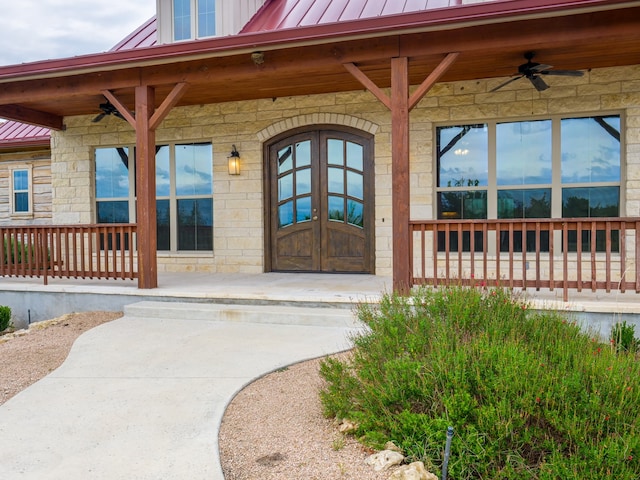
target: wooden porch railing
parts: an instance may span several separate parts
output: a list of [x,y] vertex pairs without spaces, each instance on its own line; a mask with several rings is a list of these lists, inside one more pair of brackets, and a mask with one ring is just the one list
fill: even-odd
[[563,289],[564,302],[568,300],[568,290],[612,290],[640,292],[640,218],[592,218],[501,220],[431,220],[410,222],[412,284],[445,285],[451,284],[499,286],[505,287]]
[[91,278],[134,279],[138,277],[135,251],[136,224],[96,224],[76,226],[33,226],[11,227],[0,226],[0,276],[43,277],[46,285],[48,278]]

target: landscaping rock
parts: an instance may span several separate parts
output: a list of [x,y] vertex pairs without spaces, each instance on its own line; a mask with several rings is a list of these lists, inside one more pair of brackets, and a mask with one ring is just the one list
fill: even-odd
[[401,453],[403,453],[401,448],[396,445],[391,441],[388,441],[385,445],[384,450],[389,450]]
[[432,473],[428,472],[425,468],[423,462],[414,462],[410,464],[402,466],[395,471],[389,478],[389,480],[438,480],[438,477]]
[[347,419],[343,419],[338,428],[339,432],[342,433],[349,433],[358,429],[358,424]]
[[375,471],[380,471],[388,469],[392,466],[401,464],[404,460],[405,457],[400,453],[395,451],[389,450],[384,450],[370,456],[365,459],[365,463],[370,466],[372,466]]

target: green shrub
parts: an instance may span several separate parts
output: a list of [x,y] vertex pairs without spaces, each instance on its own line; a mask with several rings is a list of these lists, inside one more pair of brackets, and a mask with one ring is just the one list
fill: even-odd
[[321,364],[321,374],[327,383],[320,395],[326,416],[347,417],[360,425],[356,433],[365,444],[379,449],[390,439],[403,449],[411,460],[421,460],[434,472],[440,471],[447,426],[455,427],[449,471],[451,479],[598,479],[637,480],[640,476],[640,363],[632,353],[619,352],[582,331],[577,325],[559,314],[530,311],[527,304],[502,289],[451,288],[435,290],[422,289],[407,297],[386,295],[377,307],[361,306],[358,317],[370,328],[352,338],[354,349],[348,360],[328,359]]
[[12,314],[10,307],[6,306],[0,306],[0,332],[1,332],[7,329],[11,324],[11,312]]
[[36,259],[31,247],[24,244],[11,238],[9,243],[5,237],[4,244],[4,263],[7,265],[9,258],[12,264],[19,264],[23,262],[27,262],[30,257],[33,262]]
[[610,341],[613,346],[615,346],[616,351],[635,352],[638,350],[639,341],[635,337],[635,327],[633,324],[629,324],[625,321],[614,324],[611,331]]

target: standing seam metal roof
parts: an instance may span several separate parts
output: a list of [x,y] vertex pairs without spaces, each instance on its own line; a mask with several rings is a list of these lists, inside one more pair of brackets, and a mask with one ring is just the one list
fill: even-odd
[[247,24],[240,33],[252,33],[332,23],[423,11],[458,6],[462,4],[462,0],[326,0],[322,1],[314,0],[273,0],[264,5],[261,9]]
[[14,121],[7,121],[0,124],[0,148],[5,148],[9,146],[16,147],[31,145],[39,145],[48,146],[50,138],[50,130],[46,128],[37,126],[30,125]]

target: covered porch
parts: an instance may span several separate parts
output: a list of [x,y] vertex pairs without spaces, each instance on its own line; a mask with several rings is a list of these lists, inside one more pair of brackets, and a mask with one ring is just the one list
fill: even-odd
[[[127,143],[135,147],[135,223],[110,226],[119,230],[105,232],[95,223],[95,196],[86,174],[80,189],[91,205],[59,204],[60,218],[71,218],[70,211],[81,219],[78,227],[54,220],[52,227],[7,227],[3,231],[16,257],[19,241],[32,264],[19,263],[6,252],[1,280],[19,284],[23,275],[43,276],[53,282],[93,282],[92,278],[134,278],[143,294],[164,288],[158,267],[156,183],[156,131],[162,132],[162,140],[215,138],[235,146],[241,138],[252,155],[252,179],[225,182],[227,207],[241,187],[248,193],[244,203],[254,229],[245,226],[245,238],[261,229],[268,203],[261,180],[266,170],[264,144],[278,133],[273,118],[265,119],[265,111],[279,100],[295,104],[297,99],[311,99],[311,107],[295,105],[294,111],[279,121],[293,131],[298,126],[291,118],[334,125],[339,117],[360,129],[377,121],[375,175],[380,178],[375,209],[376,273],[392,278],[387,288],[405,292],[414,285],[476,280],[530,290],[546,289],[569,300],[568,290],[638,291],[637,257],[638,200],[629,198],[620,218],[576,221],[575,225],[557,218],[532,223],[495,221],[453,222],[436,218],[432,122],[475,121],[483,117],[516,117],[557,114],[553,94],[543,98],[538,92],[495,91],[522,61],[522,54],[534,48],[543,60],[564,69],[581,70],[635,67],[638,56],[637,30],[640,7],[637,2],[594,0],[585,2],[516,0],[509,2],[487,2],[433,11],[279,31],[253,32],[230,37],[0,68],[0,116],[58,129],[55,138],[65,151],[59,154],[65,169],[89,168],[95,145]],[[637,96],[622,97],[599,92],[600,84],[585,84],[580,92],[573,87],[556,90],[568,98],[569,112],[582,114],[601,110],[605,94],[615,112],[628,108]],[[127,122],[99,134],[89,129],[96,107],[107,98]],[[570,252],[571,234],[575,231],[619,233],[617,238],[607,237],[604,249],[581,246]],[[199,124],[168,125],[173,110],[196,110],[211,111]],[[348,114],[331,112],[339,107],[337,98],[367,95],[365,114],[358,110],[364,99]],[[516,231],[528,238],[530,230],[547,232],[548,240],[534,240],[533,252],[515,242]],[[253,102],[251,111],[236,110],[223,116],[224,106],[234,102]],[[266,241],[261,256],[250,268],[270,271]],[[637,172],[637,148],[625,144],[624,156]],[[58,191],[76,196],[76,185],[63,178]],[[233,289],[216,273],[207,280],[222,282],[222,289]],[[429,96],[436,85],[446,82],[445,91]],[[638,192],[631,177],[622,190]],[[464,113],[455,112],[457,104],[470,102]],[[102,256],[96,267],[85,259]],[[498,107],[507,102],[512,110],[505,112]],[[236,266],[242,263],[242,254],[235,254]],[[233,218],[226,218],[230,227],[237,225]],[[223,239],[229,244],[240,234]],[[573,280],[573,261],[579,270]],[[593,101],[583,107],[585,95]]]

